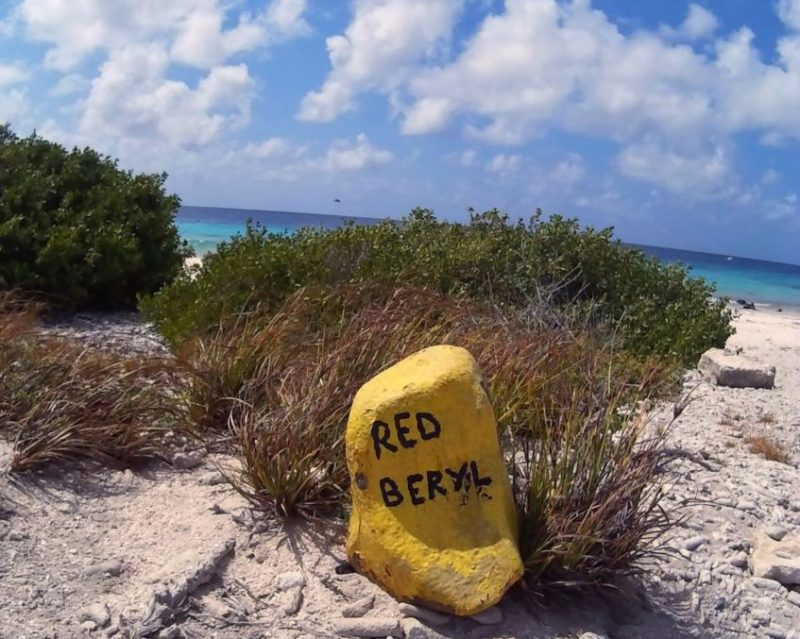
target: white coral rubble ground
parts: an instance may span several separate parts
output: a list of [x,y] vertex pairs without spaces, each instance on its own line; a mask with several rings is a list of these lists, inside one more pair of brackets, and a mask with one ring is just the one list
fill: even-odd
[[[673,443],[690,453],[675,464],[667,501],[683,519],[664,543],[673,550],[662,559],[651,561],[641,581],[620,583],[620,591],[575,596],[532,606],[513,594],[481,620],[454,619],[398,603],[357,574],[336,574],[345,557],[333,531],[262,524],[222,479],[213,465],[225,459],[188,457],[193,463],[155,464],[140,472],[58,470],[15,480],[0,478],[0,639],[60,639],[76,637],[171,637],[237,639],[333,637],[346,632],[420,639],[606,637],[613,639],[693,637],[800,637],[800,371],[800,315],[743,311],[736,323],[738,332],[727,344],[763,366],[776,366],[775,389],[721,388],[691,373],[686,382],[693,399],[673,426]],[[59,329],[98,342],[134,340],[146,349],[147,331],[129,318],[120,323],[86,317],[80,326]],[[765,460],[749,450],[748,437],[765,436],[783,444],[790,457],[790,465]],[[653,418],[666,423],[673,408],[661,407]],[[10,446],[0,442],[0,464],[6,464]]]

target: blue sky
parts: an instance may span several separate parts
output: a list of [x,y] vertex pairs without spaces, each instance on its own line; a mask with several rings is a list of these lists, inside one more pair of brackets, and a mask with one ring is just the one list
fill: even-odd
[[67,145],[88,145],[119,158],[123,168],[170,173],[168,185],[186,204],[398,217],[415,206],[428,206],[449,219],[465,219],[467,208],[499,207],[514,215],[526,215],[536,208],[577,217],[594,226],[614,225],[620,238],[630,241],[800,263],[800,0],[656,0],[352,0],[0,0],[0,117],[23,135],[33,130]]

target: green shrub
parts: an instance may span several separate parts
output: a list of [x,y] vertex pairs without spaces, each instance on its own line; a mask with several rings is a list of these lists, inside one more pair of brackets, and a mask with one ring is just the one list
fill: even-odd
[[255,306],[267,311],[276,309],[294,290],[311,285],[333,286],[353,282],[377,282],[392,285],[415,285],[492,302],[503,307],[526,308],[545,290],[554,291],[558,304],[584,306],[595,319],[618,325],[619,337],[629,351],[640,356],[650,355],[692,364],[702,351],[713,345],[722,345],[731,332],[726,303],[709,299],[714,289],[702,280],[689,277],[687,271],[679,266],[665,265],[613,240],[611,230],[581,229],[577,221],[555,216],[545,220],[539,211],[526,223],[512,223],[496,210],[473,215],[468,225],[437,221],[431,211],[419,209],[400,222],[388,221],[372,226],[347,225],[333,230],[305,228],[292,235],[275,234],[253,227],[222,245],[205,259],[195,278],[185,274],[156,294],[143,300],[140,307],[174,345],[192,336],[205,334]]
[[177,275],[190,252],[178,235],[173,219],[180,202],[176,196],[165,194],[164,187],[165,175],[138,175],[119,169],[115,161],[88,148],[68,150],[34,135],[19,139],[5,126],[0,128],[0,289],[17,289],[26,294],[45,298],[51,304],[66,308],[85,307],[122,308],[135,306],[137,294],[153,292]]

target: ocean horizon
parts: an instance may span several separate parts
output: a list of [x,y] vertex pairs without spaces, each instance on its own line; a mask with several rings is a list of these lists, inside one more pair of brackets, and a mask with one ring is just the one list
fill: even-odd
[[[620,238],[624,244],[669,263],[679,263],[689,268],[692,276],[702,277],[715,285],[719,296],[745,300],[776,306],[784,305],[800,307],[800,265],[796,265],[730,255],[710,253],[624,242],[624,238]],[[304,226],[335,228],[348,221],[360,224],[377,224],[384,218],[214,207],[182,206],[178,214],[176,222],[181,235],[192,247],[199,257],[214,250],[217,245],[244,231],[249,220],[273,232],[291,233]]]

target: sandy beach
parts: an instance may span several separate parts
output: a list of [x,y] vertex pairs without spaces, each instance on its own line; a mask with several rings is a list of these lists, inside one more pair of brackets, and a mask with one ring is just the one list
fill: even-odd
[[[341,628],[343,608],[355,604],[364,608],[367,622],[400,621],[408,611],[359,575],[335,573],[345,554],[333,531],[306,526],[285,528],[257,520],[243,499],[230,489],[216,468],[232,460],[189,450],[179,459],[153,464],[138,471],[50,471],[19,480],[0,479],[0,637],[33,639],[98,636],[212,637],[238,639],[331,637]],[[644,637],[797,637],[800,630],[800,587],[792,590],[771,579],[752,577],[752,542],[759,531],[780,528],[788,539],[800,534],[800,328],[800,313],[737,310],[736,333],[727,344],[762,364],[776,366],[776,387],[769,390],[720,388],[702,379],[698,372],[687,373],[685,385],[693,398],[672,427],[672,444],[683,452],[667,480],[667,503],[680,521],[663,541],[664,558],[649,561],[640,579],[619,583],[620,592],[590,593],[530,607],[514,592],[501,605],[502,623],[484,626],[468,619],[450,619],[444,626],[424,625],[412,636],[439,639],[522,637],[606,637],[610,639]],[[99,342],[131,339],[131,318],[119,324],[88,316],[80,326],[58,327],[60,332]],[[789,454],[789,465],[767,460],[750,451],[747,438],[757,435],[773,439]],[[189,595],[178,620],[159,620],[158,607],[168,592],[183,588]],[[662,405],[652,415],[655,425],[670,421],[673,405]],[[142,325],[134,334],[141,345],[148,329]],[[8,444],[0,442],[0,459],[8,456]]]

